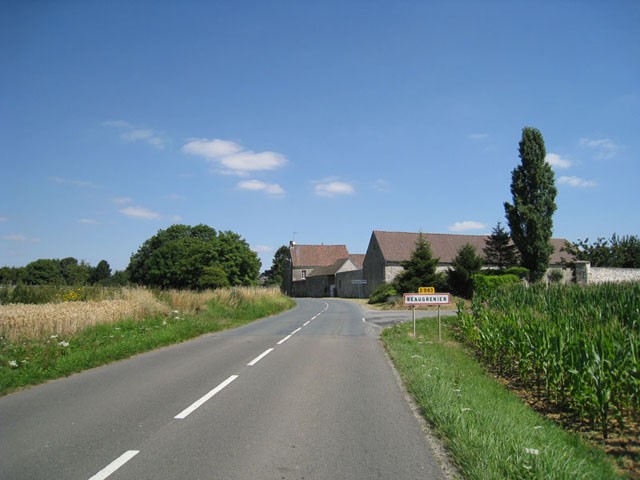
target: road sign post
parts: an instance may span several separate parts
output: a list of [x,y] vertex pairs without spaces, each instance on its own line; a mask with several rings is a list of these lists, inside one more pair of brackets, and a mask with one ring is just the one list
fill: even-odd
[[[413,316],[414,338],[416,337],[416,325],[415,310],[418,305],[438,305],[438,321],[439,341],[441,341],[441,329],[440,306],[450,304],[450,293],[431,293],[405,293],[403,296],[404,305],[408,306],[412,306]],[[426,289],[430,287],[420,287]]]

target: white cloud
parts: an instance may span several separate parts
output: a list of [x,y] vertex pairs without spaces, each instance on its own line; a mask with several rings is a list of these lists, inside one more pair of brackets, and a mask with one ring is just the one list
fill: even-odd
[[173,193],[171,194],[165,195],[164,198],[171,201],[181,201],[186,200],[186,197],[183,196],[178,194]]
[[130,123],[123,120],[110,120],[112,121],[107,121],[103,122],[103,126],[119,128],[133,128],[133,127]]
[[588,180],[575,176],[562,176],[557,179],[558,184],[564,184],[568,185],[572,187],[582,188],[586,188],[595,187],[597,184],[597,182],[593,180]]
[[269,195],[277,196],[281,196],[285,194],[284,189],[280,185],[276,184],[271,184],[267,183],[257,180],[250,180],[237,183],[240,189],[252,191],[261,191]]
[[620,145],[618,145],[609,138],[598,139],[580,138],[580,145],[594,150],[596,159],[603,160],[608,160],[614,158],[622,148]]
[[564,169],[568,168],[572,166],[572,162],[569,160],[560,156],[559,154],[552,153],[548,153],[545,159],[547,163],[548,163],[553,167],[560,169]]
[[119,212],[126,216],[134,218],[145,219],[157,219],[162,218],[160,214],[144,207],[136,206],[131,206],[120,209]]
[[377,179],[373,184],[373,189],[379,192],[388,192],[390,189],[389,182],[383,179]]
[[83,188],[97,189],[101,187],[93,183],[88,181],[80,180],[69,179],[61,177],[50,177],[50,180],[56,183],[66,185],[70,185],[78,187]]
[[448,227],[448,230],[454,232],[459,232],[471,230],[477,230],[486,229],[487,227],[486,225],[480,222],[474,221],[463,221],[459,222],[456,222],[452,225]]
[[479,141],[488,139],[489,135],[484,133],[473,133],[469,135],[468,134],[468,139],[471,140],[475,141]]
[[162,149],[165,147],[166,141],[161,134],[152,129],[137,127],[128,122],[121,120],[114,120],[103,122],[104,126],[118,129],[121,132],[119,137],[128,142],[135,142],[142,141],[158,149]]
[[2,239],[5,240],[14,242],[29,243],[35,243],[41,241],[37,238],[31,238],[24,236],[26,235],[18,234],[9,234],[11,235],[6,235],[2,236]]
[[257,253],[262,254],[266,254],[271,253],[274,251],[273,247],[262,245],[251,246],[251,250]]
[[260,152],[255,152],[245,148],[241,145],[232,141],[217,139],[210,140],[206,139],[194,139],[185,144],[181,149],[183,153],[199,156],[204,158],[209,162],[217,165],[223,169],[219,170],[213,170],[217,173],[229,174],[243,176],[255,171],[270,171],[283,167],[287,162],[286,157],[280,153],[268,151]]
[[180,149],[185,153],[204,157],[209,160],[214,160],[223,157],[235,154],[243,150],[243,147],[232,141],[217,139],[210,140],[204,139],[196,139],[190,141]]
[[78,219],[78,223],[86,225],[100,225],[100,222],[96,221],[98,220],[83,218],[79,220]]
[[113,199],[113,202],[117,205],[127,205],[133,202],[133,200],[129,197],[117,197]]
[[316,195],[330,198],[342,195],[354,195],[355,190],[352,184],[336,180],[326,179],[321,181],[315,182],[314,190]]

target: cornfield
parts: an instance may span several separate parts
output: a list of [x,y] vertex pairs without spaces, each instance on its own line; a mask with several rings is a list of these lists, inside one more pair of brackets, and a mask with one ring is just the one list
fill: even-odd
[[586,420],[606,438],[612,426],[617,425],[622,431],[627,420],[638,420],[640,405],[640,283],[581,286],[574,285],[554,286],[535,285],[529,287],[517,285],[478,295],[473,300],[470,312],[461,312],[459,318],[462,335],[500,375],[518,379],[528,389],[543,397],[552,405],[573,415],[576,420]]

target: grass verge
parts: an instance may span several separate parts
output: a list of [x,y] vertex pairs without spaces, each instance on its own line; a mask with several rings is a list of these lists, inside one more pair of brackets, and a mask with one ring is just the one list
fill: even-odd
[[443,343],[438,342],[437,322],[431,319],[417,321],[417,336],[413,339],[412,324],[403,324],[386,329],[382,336],[384,344],[408,390],[419,406],[423,415],[442,439],[464,478],[469,480],[512,479],[595,479],[599,480],[621,478],[603,452],[536,413],[489,375],[453,338],[451,331],[452,320],[444,320]]
[[[167,314],[157,314],[141,319],[125,319],[109,323],[102,323],[88,326],[71,334],[48,333],[46,337],[11,340],[6,336],[0,337],[0,396],[22,387],[65,376],[160,347],[185,341],[203,334],[237,327],[263,317],[278,313],[292,307],[294,303],[290,298],[272,292],[263,294],[257,289],[248,290],[236,289],[209,295],[203,307],[189,310],[184,313],[174,309]],[[172,292],[163,299],[170,302],[170,307],[174,307],[177,292]]]

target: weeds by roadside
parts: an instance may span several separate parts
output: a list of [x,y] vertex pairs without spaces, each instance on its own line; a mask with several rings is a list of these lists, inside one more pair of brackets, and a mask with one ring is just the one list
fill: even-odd
[[406,324],[395,326],[383,331],[383,341],[408,390],[419,405],[423,414],[443,439],[465,479],[571,479],[575,478],[600,480],[619,478],[610,462],[601,451],[583,442],[580,438],[534,412],[487,374],[465,350],[454,341],[449,328],[445,328],[444,343],[437,342],[437,325],[432,319],[418,320],[417,338],[412,338],[412,325]]

